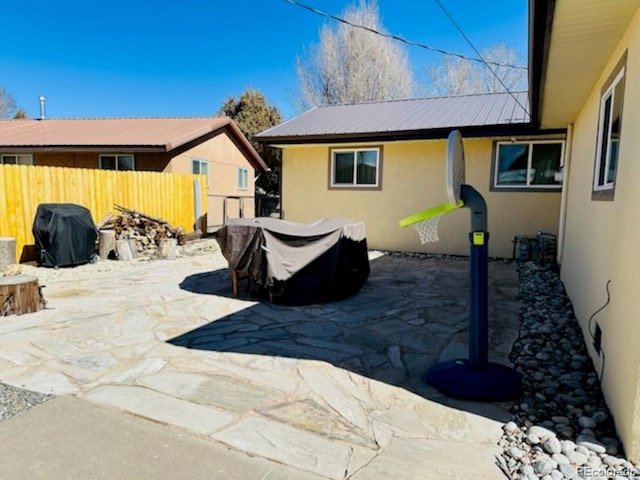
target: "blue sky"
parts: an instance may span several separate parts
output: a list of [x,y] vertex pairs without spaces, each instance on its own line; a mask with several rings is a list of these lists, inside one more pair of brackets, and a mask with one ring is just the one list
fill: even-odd
[[[97,2],[62,0],[56,2],[36,0],[20,2],[3,2],[0,59],[0,83],[33,118],[38,116],[38,95],[47,97],[47,115],[52,118],[129,116],[213,116],[226,96],[239,96],[248,86],[261,90],[270,103],[279,107],[286,119],[294,115],[293,99],[297,86],[295,59],[307,45],[317,41],[320,26],[331,21],[280,0],[199,0],[165,1],[117,0]],[[526,59],[527,46],[527,0],[441,0],[479,49],[500,41],[512,46]],[[387,31],[415,41],[466,54],[473,54],[433,0],[377,0]],[[438,60],[439,56],[414,47],[407,47],[411,63],[417,78],[424,81],[425,66]],[[350,0],[301,0],[307,4],[338,15]]]

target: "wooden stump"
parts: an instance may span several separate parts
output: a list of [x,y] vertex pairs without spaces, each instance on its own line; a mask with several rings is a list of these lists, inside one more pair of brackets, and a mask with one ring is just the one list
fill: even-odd
[[101,259],[106,260],[109,256],[111,252],[116,252],[116,247],[115,230],[99,230],[99,255]]
[[0,317],[14,314],[19,315],[35,312],[45,308],[46,302],[42,294],[37,278],[32,276],[24,275],[10,276],[0,277]]
[[132,260],[138,257],[138,252],[135,241],[131,239],[123,239],[119,240],[116,240],[116,250],[119,260],[124,261]]
[[165,238],[160,240],[159,247],[158,247],[160,258],[165,259],[175,259],[178,255],[178,240],[174,238]]
[[12,237],[0,237],[0,273],[8,266],[16,263],[16,239]]

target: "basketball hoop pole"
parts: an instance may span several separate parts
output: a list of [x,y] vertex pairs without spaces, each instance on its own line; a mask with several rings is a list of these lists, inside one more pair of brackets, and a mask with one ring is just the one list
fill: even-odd
[[427,382],[446,394],[462,399],[480,401],[500,401],[513,400],[519,397],[522,391],[521,374],[508,366],[488,361],[488,255],[487,208],[485,200],[479,192],[470,185],[462,184],[460,188],[460,199],[471,212],[470,253],[470,307],[469,330],[469,359],[460,359],[439,363],[431,367],[427,374]]
[[469,234],[470,246],[470,308],[469,331],[469,365],[473,368],[481,369],[487,367],[488,361],[488,248],[489,234],[487,230],[487,209],[485,200],[482,196],[474,187],[465,184],[461,185],[460,196],[465,206],[471,210],[471,230]]

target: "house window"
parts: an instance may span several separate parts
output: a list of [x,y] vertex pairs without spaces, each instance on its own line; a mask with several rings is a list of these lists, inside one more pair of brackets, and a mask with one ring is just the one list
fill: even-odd
[[192,173],[199,175],[206,175],[206,180],[207,188],[209,188],[209,163],[207,160],[199,159],[192,159]]
[[625,81],[625,56],[620,62],[607,82],[601,94],[595,169],[594,176],[593,193],[592,198],[603,200],[612,200],[614,191],[618,161]]
[[330,187],[379,187],[380,155],[380,148],[374,148],[350,149],[331,149],[331,172]]
[[0,157],[0,164],[11,165],[33,165],[33,156],[30,154],[2,154]]
[[238,189],[241,190],[248,190],[248,169],[239,166],[238,171]]
[[135,162],[133,154],[107,154],[105,155],[100,155],[99,160],[99,168],[106,170],[131,171],[135,170]]
[[562,164],[564,141],[517,141],[515,142],[497,142],[496,146],[495,169],[493,185],[494,189],[553,190],[561,189],[562,181],[559,174]]

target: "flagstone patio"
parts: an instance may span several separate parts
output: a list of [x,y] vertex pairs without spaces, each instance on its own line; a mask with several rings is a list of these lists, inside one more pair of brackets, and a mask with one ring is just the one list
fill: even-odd
[[[434,362],[467,356],[468,262],[402,257],[371,252],[371,276],[360,293],[344,301],[304,307],[287,307],[230,296],[230,280],[225,260],[218,254],[142,264],[123,270],[81,274],[73,280],[49,281],[44,291],[49,308],[34,314],[0,319],[0,381],[45,393],[68,394],[174,426],[247,454],[278,462],[321,478],[339,479],[426,478],[500,478],[494,459],[503,421],[509,420],[508,404],[482,404],[449,399],[423,382],[426,371]],[[505,363],[518,329],[517,275],[513,264],[498,262],[490,264],[490,359]]]

